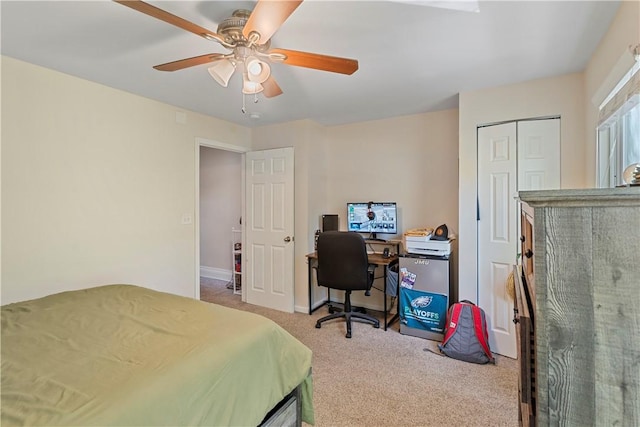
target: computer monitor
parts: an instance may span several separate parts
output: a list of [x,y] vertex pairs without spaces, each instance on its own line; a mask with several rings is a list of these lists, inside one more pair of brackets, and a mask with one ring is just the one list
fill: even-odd
[[397,206],[395,202],[351,202],[347,204],[347,229],[354,232],[369,233],[369,238],[377,239],[377,233],[386,234],[397,234]]

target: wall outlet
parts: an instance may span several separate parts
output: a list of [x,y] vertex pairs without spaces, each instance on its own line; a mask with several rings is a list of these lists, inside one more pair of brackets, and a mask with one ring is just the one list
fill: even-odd
[[192,223],[192,217],[190,213],[185,213],[182,215],[181,222],[183,225],[187,225]]

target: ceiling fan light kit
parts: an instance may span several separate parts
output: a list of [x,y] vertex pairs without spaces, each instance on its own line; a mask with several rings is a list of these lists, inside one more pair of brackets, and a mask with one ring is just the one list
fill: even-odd
[[253,11],[241,9],[233,12],[232,16],[222,21],[218,26],[217,33],[213,32],[163,10],[139,0],[113,0],[116,2],[142,13],[173,25],[219,44],[233,52],[227,54],[213,53],[207,54],[154,66],[157,70],[171,72],[198,65],[213,63],[207,70],[213,79],[223,87],[227,87],[228,83],[238,66],[242,66],[243,83],[242,94],[253,94],[262,93],[267,99],[284,93],[271,74],[271,68],[267,61],[349,75],[354,73],[358,68],[358,60],[283,49],[270,49],[272,36],[303,1],[301,0],[258,0]]
[[252,56],[247,58],[245,62],[246,66],[247,74],[250,81],[260,83],[264,82],[270,75],[270,67],[267,63],[262,61],[255,57]]
[[235,64],[231,60],[227,59],[222,59],[215,62],[212,66],[208,68],[208,72],[217,83],[224,87],[227,87],[229,81],[235,70]]

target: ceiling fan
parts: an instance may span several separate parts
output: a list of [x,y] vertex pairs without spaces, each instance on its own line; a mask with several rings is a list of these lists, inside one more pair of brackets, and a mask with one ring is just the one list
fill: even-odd
[[230,53],[211,53],[153,66],[158,71],[175,71],[203,64],[212,63],[208,73],[225,88],[236,69],[243,74],[243,93],[248,94],[260,93],[269,98],[283,94],[281,89],[271,74],[268,62],[273,62],[349,75],[353,74],[358,68],[358,60],[271,47],[271,37],[302,2],[302,0],[259,0],[253,10],[236,10],[231,16],[220,23],[216,33],[142,1],[114,0],[116,2],[150,16],[161,20],[209,40],[214,41],[231,51]]

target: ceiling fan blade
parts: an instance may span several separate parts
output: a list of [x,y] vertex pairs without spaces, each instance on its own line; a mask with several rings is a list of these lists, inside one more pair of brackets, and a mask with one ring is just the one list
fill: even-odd
[[142,1],[136,0],[114,0],[115,2],[131,8],[142,13],[161,20],[202,37],[212,40],[219,41],[224,39],[214,32],[199,26],[191,22],[158,8]]
[[[277,48],[269,50],[268,54],[286,55],[286,59],[282,60],[284,64],[309,68],[338,73],[350,75],[354,73],[358,68],[358,61],[353,59],[343,58],[305,52]],[[278,58],[270,58],[273,60],[278,61]]]
[[243,29],[243,34],[248,40],[251,33],[257,33],[260,37],[255,43],[262,44],[266,43],[286,20],[302,2],[302,0],[259,0],[252,12],[248,20]]
[[283,93],[281,89],[275,80],[271,75],[267,80],[262,83],[263,89],[263,95],[268,98],[274,97],[282,94]]
[[154,66],[153,68],[160,71],[174,71],[179,70],[190,67],[204,64],[216,61],[217,60],[222,59],[226,56],[224,54],[216,53],[212,53],[210,54],[202,55],[190,58],[175,61],[159,65]]

